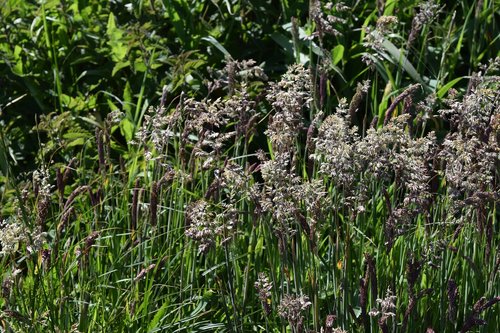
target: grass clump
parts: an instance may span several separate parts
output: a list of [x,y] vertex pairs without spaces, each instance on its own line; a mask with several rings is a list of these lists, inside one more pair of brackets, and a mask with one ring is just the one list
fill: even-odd
[[[205,17],[213,5],[177,1],[170,3],[134,3],[126,12],[111,13],[105,5],[94,9],[106,16],[107,53],[115,67],[106,81],[128,69],[136,82],[125,83],[121,106],[116,106],[115,90],[93,95],[93,103],[106,96],[104,107],[94,114],[65,105],[63,75],[54,91],[53,109],[42,109],[35,129],[41,145],[31,171],[16,165],[14,138],[26,128],[1,133],[2,175],[0,254],[2,293],[0,299],[0,327],[5,332],[180,331],[252,332],[494,332],[499,325],[499,238],[497,205],[499,200],[500,60],[494,57],[496,41],[469,45],[464,36],[475,38],[498,30],[493,21],[495,3],[463,4],[448,16],[437,2],[412,2],[399,10],[391,2],[334,4],[311,1],[307,17],[299,15],[302,7],[283,2],[278,12],[289,21],[268,36],[283,48],[282,63],[271,58],[272,66],[251,60],[236,61],[231,55],[233,41],[201,36],[204,28],[194,18]],[[162,82],[157,101],[147,94],[155,79],[154,51],[146,52],[157,36],[125,52],[125,36],[119,23],[125,16],[142,23],[145,30],[155,26],[154,15],[168,15],[179,52],[174,62],[199,54],[195,49],[205,40],[224,54],[209,68],[173,87]],[[218,6],[208,23],[219,22],[218,29],[231,28],[237,11],[245,39],[266,31],[258,17],[254,26],[243,13],[259,13],[260,8],[228,2],[226,10]],[[131,69],[130,51],[137,47],[151,58],[144,71]],[[462,58],[468,44],[467,55],[481,56],[486,64]],[[52,2],[40,10],[63,14]],[[164,68],[177,76],[179,68],[167,61]],[[182,27],[200,34],[189,39]],[[51,55],[51,66],[66,66]],[[459,12],[468,13],[462,21],[456,17]],[[45,31],[52,24],[45,15]],[[47,39],[51,51],[56,40]]]

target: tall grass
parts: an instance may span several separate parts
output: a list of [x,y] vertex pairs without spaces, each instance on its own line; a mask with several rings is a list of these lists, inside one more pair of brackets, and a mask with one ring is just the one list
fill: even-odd
[[[101,118],[64,111],[64,102],[56,103],[61,112],[41,117],[36,127],[41,143],[37,169],[26,175],[15,175],[9,162],[1,163],[3,179],[0,265],[2,284],[0,327],[7,332],[193,332],[204,331],[229,332],[494,332],[500,324],[498,194],[500,59],[486,59],[495,54],[495,39],[484,45],[469,44],[468,54],[485,57],[479,60],[459,60],[467,33],[472,37],[498,30],[493,22],[495,2],[465,3],[452,14],[444,16],[441,3],[408,3],[410,15],[390,2],[376,8],[367,4],[331,5],[311,0],[308,18],[300,17],[293,3],[281,0],[280,11],[292,22],[271,36],[293,62],[279,76],[251,60],[239,61],[227,57],[224,66],[206,76],[204,95],[187,91],[170,98],[171,87],[165,86],[158,106],[147,107],[146,91],[147,69],[134,96],[126,86],[123,106]],[[189,7],[186,1],[163,3],[176,28],[196,29],[196,19],[180,17]],[[11,133],[1,134],[0,158],[13,161],[8,155]],[[139,2],[132,12],[140,18],[149,4]],[[469,12],[462,27],[455,26],[459,11]],[[199,43],[179,33],[179,44]],[[241,9],[227,1],[229,13]],[[208,38],[221,50],[232,43],[219,44]],[[359,19],[349,15],[350,11],[360,14]],[[198,14],[202,4],[190,10]]]

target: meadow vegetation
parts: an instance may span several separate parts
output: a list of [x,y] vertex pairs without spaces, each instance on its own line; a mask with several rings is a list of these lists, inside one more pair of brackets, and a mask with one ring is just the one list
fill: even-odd
[[498,203],[500,199],[500,55],[499,2],[485,0],[452,2],[435,0],[371,1],[236,1],[154,0],[148,1],[58,0],[34,1],[0,0],[0,245],[0,332],[455,332],[497,332],[500,325],[500,235]]

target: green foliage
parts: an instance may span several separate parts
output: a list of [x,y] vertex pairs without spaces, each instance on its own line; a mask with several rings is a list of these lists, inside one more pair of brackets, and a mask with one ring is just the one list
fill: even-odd
[[272,1],[118,0],[30,1],[0,0],[0,135],[0,327],[7,332],[410,332],[495,332],[500,323],[498,208],[500,107],[498,2],[349,1],[333,4],[316,1]]

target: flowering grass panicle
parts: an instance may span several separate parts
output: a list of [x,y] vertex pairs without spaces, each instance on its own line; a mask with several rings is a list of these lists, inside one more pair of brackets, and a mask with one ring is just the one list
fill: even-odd
[[213,247],[217,245],[225,245],[228,241],[232,239],[235,234],[238,220],[238,212],[233,202],[220,202],[217,205],[205,199],[200,199],[190,204],[186,209],[185,215],[186,223],[185,235],[199,243],[198,249],[200,253],[205,254]]
[[447,291],[448,305],[447,312],[448,318],[450,322],[454,322],[456,321],[457,311],[457,305],[459,297],[457,284],[456,283],[453,279],[449,279],[447,285]]
[[[444,164],[444,177],[447,183],[448,194],[452,200],[452,212],[454,216],[466,215],[470,221],[475,219],[477,231],[481,237],[486,236],[485,254],[488,258],[492,252],[494,237],[494,215],[487,212],[494,208],[500,197],[500,192],[498,188],[500,157],[500,137],[498,127],[498,119],[500,119],[500,76],[495,75],[500,67],[500,58],[496,58],[487,66],[472,79],[468,91],[460,102],[455,91],[451,93],[451,97],[448,101],[450,109],[440,111],[441,115],[450,122],[453,130],[446,135],[440,155]],[[459,226],[453,237],[457,237],[462,230],[463,224],[459,222]]]
[[300,204],[306,214],[306,218],[307,222],[310,227],[309,239],[313,240],[315,236],[315,228],[317,224],[323,221],[329,210],[329,202],[326,190],[321,179],[314,179],[309,181],[304,181],[299,185],[297,187],[293,194],[296,202]]
[[[341,333],[350,332],[496,332],[500,320],[498,288],[500,261],[498,206],[500,199],[500,58],[480,67],[477,62],[497,55],[499,28],[495,1],[461,1],[444,13],[441,0],[352,2],[328,1],[168,1],[135,1],[124,7],[117,1],[97,0],[39,7],[36,1],[5,1],[0,11],[1,74],[0,122],[0,332],[82,332],[105,331]],[[71,38],[51,38],[67,31]],[[255,55],[255,61],[235,59]],[[52,74],[63,80],[54,85]],[[32,174],[27,169],[45,166]]]
[[271,84],[270,91],[266,96],[273,108],[274,112],[265,132],[271,142],[274,151],[278,154],[288,152],[294,152],[296,140],[303,127],[303,108],[308,106],[312,100],[310,71],[301,65],[294,65],[289,67],[287,71],[278,83]]
[[141,125],[137,130],[135,134],[135,138],[128,143],[138,147],[142,147],[145,161],[148,163],[152,161],[159,161],[158,165],[164,166],[168,164],[165,161],[168,157],[171,148],[169,147],[178,135],[177,128],[181,117],[178,109],[168,112],[166,107],[162,106],[158,108],[149,107],[145,114]]
[[372,317],[378,317],[378,324],[380,328],[383,333],[388,333],[389,329],[387,323],[388,319],[396,316],[396,305],[395,303],[397,298],[390,289],[387,289],[386,296],[384,299],[377,299],[378,309],[372,309],[368,314]]
[[35,197],[46,197],[50,196],[51,192],[51,186],[49,180],[50,178],[48,169],[44,168],[40,168],[42,169],[36,170],[34,171],[32,176],[33,180],[33,189]]
[[193,99],[189,99],[184,102],[181,109],[182,117],[180,125],[176,131],[180,133],[181,153],[179,154],[184,155],[188,146],[192,146],[191,151],[191,163],[194,163],[194,159],[199,158],[204,162],[203,168],[206,169],[217,167],[224,149],[228,147],[232,140],[236,143],[243,139],[247,141],[254,127],[257,114],[255,108],[255,104],[247,90],[244,84],[242,90],[238,90],[227,99],[221,99],[197,101]]
[[256,119],[259,117],[256,110],[256,101],[252,99],[245,82],[240,89],[228,99],[225,102],[224,106],[227,110],[227,113],[231,113],[231,119],[235,121],[235,134],[236,140],[244,136],[247,142],[249,137],[254,128]]
[[321,44],[325,35],[330,35],[336,37],[342,35],[340,31],[336,29],[336,24],[345,24],[346,20],[340,16],[342,13],[348,11],[350,8],[346,6],[342,1],[334,5],[332,2],[328,2],[322,6],[321,2],[319,0],[315,0],[310,2],[309,14],[311,19],[315,22],[315,32],[313,33],[313,37],[318,36]]
[[371,84],[370,80],[365,80],[361,83],[358,82],[355,94],[354,94],[349,105],[349,111],[348,111],[351,123],[354,123],[355,117],[358,110],[363,100],[367,94],[370,88],[370,84]]
[[0,255],[10,255],[15,253],[21,248],[22,244],[29,241],[28,231],[24,225],[22,224],[20,220],[14,217],[10,217],[0,223],[0,242],[1,248]]
[[382,54],[384,53],[384,48],[383,44],[386,37],[390,34],[392,26],[398,23],[398,19],[394,16],[380,16],[377,21],[375,28],[370,27],[366,27],[366,33],[364,39],[363,46],[368,49],[372,53],[365,53],[362,58],[362,61],[369,66],[374,66],[375,62],[383,60]]
[[500,302],[500,296],[496,296],[488,300],[484,297],[481,297],[474,305],[471,312],[465,321],[459,333],[463,333],[471,331],[474,327],[487,324],[487,322],[479,317],[481,313],[491,307]]
[[439,6],[434,0],[423,1],[419,6],[419,11],[414,17],[412,21],[411,30],[409,35],[407,44],[408,49],[410,49],[425,25],[431,22],[436,18],[440,11]]
[[356,154],[355,143],[359,140],[356,127],[350,127],[349,117],[348,114],[340,112],[342,105],[347,106],[345,98],[338,109],[337,107],[337,113],[329,116],[325,119],[319,128],[317,138],[314,139],[315,145],[315,153],[310,157],[319,162],[319,173],[329,176],[333,181],[335,185],[349,188],[358,176],[360,169],[359,161]]
[[398,186],[402,186],[408,190],[408,194],[414,199],[420,197],[420,194],[425,194],[428,186],[429,175],[427,161],[433,156],[436,143],[435,135],[431,132],[428,136],[421,138],[413,139],[405,129],[409,115],[401,115],[394,119],[387,125],[378,130],[374,129],[368,129],[367,134],[356,146],[357,153],[361,161],[364,170],[369,176],[388,181],[397,180]]
[[198,200],[187,207],[185,216],[186,216],[186,228],[185,232],[186,236],[200,243],[198,248],[199,252],[204,254],[208,252],[211,247],[215,245],[217,235],[217,231],[219,227],[215,214],[210,209],[210,204],[204,200]]
[[[500,116],[500,77],[496,76],[479,74],[474,88],[459,102],[456,98],[449,101],[451,109],[441,111],[441,115],[450,121],[457,131],[449,133],[443,143],[443,148],[441,155],[446,162],[445,171],[445,177],[450,186],[451,193],[457,196],[466,192],[472,195],[477,192],[483,192],[494,189],[493,183],[499,174],[498,170],[500,151],[500,143],[498,137],[498,127],[494,124]],[[496,58],[485,70],[486,74],[498,69],[500,58]]]
[[298,196],[302,194],[300,188],[302,185],[302,181],[294,172],[290,170],[290,154],[284,153],[275,156],[275,160],[268,160],[263,162],[261,166],[261,173],[264,181],[259,198],[259,204],[263,211],[271,214],[274,229],[277,233],[282,247],[288,239],[297,232],[297,226],[295,222],[300,215],[300,208]]
[[256,61],[252,59],[239,61],[230,58],[226,58],[226,64],[222,70],[213,70],[209,69],[212,79],[207,85],[210,94],[219,89],[226,89],[230,96],[234,94],[238,90],[245,90],[241,87],[252,82],[264,82],[268,80],[268,78],[261,66],[256,65]]
[[281,301],[278,307],[278,312],[279,316],[288,321],[294,332],[303,332],[304,327],[303,326],[304,317],[303,312],[305,312],[312,304],[307,296],[303,295],[297,296],[286,294]]
[[49,180],[50,178],[49,172],[47,168],[42,168],[39,170],[35,170],[33,173],[33,190],[35,195],[36,201],[36,221],[37,225],[43,226],[47,217],[49,208],[50,208],[51,194],[52,187]]
[[258,293],[258,297],[264,310],[266,315],[270,315],[272,310],[271,305],[271,299],[272,295],[271,291],[273,287],[273,283],[269,281],[269,279],[264,272],[259,272],[257,281],[253,284]]
[[487,145],[476,137],[466,139],[456,134],[447,137],[443,144],[444,149],[441,151],[440,155],[446,162],[444,171],[449,189],[451,195],[458,199],[465,193],[467,193],[472,196],[475,192],[482,191],[486,191],[492,184],[495,178],[496,168],[498,164],[498,147]]
[[227,162],[222,171],[220,176],[221,180],[221,186],[225,188],[230,202],[234,204],[241,198],[249,198],[249,189],[251,182],[251,177],[247,173],[241,166],[237,164],[232,162]]

